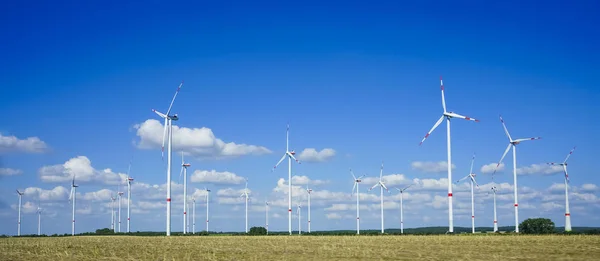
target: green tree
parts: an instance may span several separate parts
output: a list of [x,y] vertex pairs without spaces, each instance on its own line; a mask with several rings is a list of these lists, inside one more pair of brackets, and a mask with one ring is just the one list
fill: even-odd
[[267,235],[267,231],[266,228],[262,227],[251,227],[248,234],[251,235]]
[[544,218],[531,218],[524,220],[519,226],[520,232],[526,234],[547,234],[554,233],[555,225],[550,219]]

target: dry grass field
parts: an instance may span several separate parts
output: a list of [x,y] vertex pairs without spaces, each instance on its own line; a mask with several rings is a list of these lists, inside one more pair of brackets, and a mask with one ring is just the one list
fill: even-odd
[[151,260],[505,260],[600,260],[600,236],[496,236],[490,235],[458,236],[267,236],[220,236],[198,237],[169,237],[96,236],[49,238],[0,238],[0,260],[6,261],[11,260]]

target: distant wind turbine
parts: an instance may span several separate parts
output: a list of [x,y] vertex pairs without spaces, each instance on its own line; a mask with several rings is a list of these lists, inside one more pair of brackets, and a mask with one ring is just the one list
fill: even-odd
[[131,166],[131,162],[130,162],[128,171],[127,176],[127,219],[127,233],[130,233],[130,212],[131,194],[131,184],[134,180],[130,175]]
[[185,153],[181,152],[182,166],[180,173],[180,177],[179,177],[181,180],[181,175],[183,172],[183,190],[184,188],[183,195],[183,201],[184,199],[183,206],[183,234],[186,234],[189,226],[187,218],[187,206],[188,208],[187,199],[187,168],[191,166],[191,164],[187,163],[184,162],[184,154]]
[[565,159],[562,163],[555,163],[553,162],[548,164],[555,166],[555,165],[562,166],[564,171],[565,197],[565,232],[569,232],[572,231],[570,215],[569,203],[568,190],[568,185],[570,181],[569,178],[567,170],[567,162],[569,158],[573,152],[576,148],[575,146],[569,153]]
[[21,191],[17,190],[16,191],[18,195],[18,227],[17,236],[20,236],[21,234],[21,213],[22,197],[24,193],[25,192],[19,192]]
[[475,233],[475,225],[474,204],[474,186],[475,184],[479,190],[479,186],[477,183],[475,179],[476,174],[473,173],[473,166],[475,158],[475,154],[473,154],[470,171],[468,175],[464,177],[457,181],[456,180],[457,183],[462,181],[468,178],[470,179],[471,199],[471,203],[472,221],[472,233]]
[[286,151],[285,153],[280,160],[274,167],[272,170],[273,172],[277,166],[287,157],[288,157],[288,229],[290,236],[292,233],[292,194],[291,173],[291,165],[292,167],[291,159],[293,159],[299,164],[300,164],[300,160],[299,162],[294,156],[295,154],[295,150],[289,151],[289,123],[287,124],[286,137]]
[[308,233],[311,233],[311,199],[311,194],[313,190],[311,188],[310,190],[307,184],[306,192],[307,190],[308,198],[308,225]]
[[499,162],[498,162],[493,174],[495,173],[505,157],[511,148],[512,146],[513,152],[513,167],[514,189],[514,198],[515,220],[515,232],[519,234],[519,229],[518,206],[517,183],[516,150],[516,145],[520,144],[520,142],[532,140],[538,140],[542,137],[538,137],[519,139],[513,140],[510,135],[503,120],[502,116],[500,116],[500,120],[503,126],[505,133],[509,139],[509,143],[504,153]]
[[268,223],[269,219],[269,202],[267,201],[265,201],[266,209],[265,208],[266,212],[266,232],[268,236],[269,228],[269,221]]
[[430,135],[442,122],[444,118],[446,118],[447,128],[447,156],[448,160],[447,164],[448,172],[448,203],[449,209],[448,213],[449,217],[449,233],[453,233],[454,229],[453,222],[453,217],[452,194],[452,170],[451,147],[450,120],[453,118],[459,118],[471,121],[479,122],[480,121],[469,117],[450,112],[446,110],[446,105],[445,101],[444,88],[442,77],[440,77],[441,92],[442,98],[443,114],[440,118],[434,125],[430,131],[425,135],[420,144],[421,145]]
[[246,183],[244,191],[241,195],[240,197],[245,197],[245,233],[248,233],[248,202],[249,198],[247,184],[248,184],[248,180],[246,177]]
[[380,190],[381,208],[381,232],[383,235],[384,231],[384,214],[383,195],[383,191],[384,189],[389,192],[388,188],[385,186],[382,178],[383,168],[383,161],[381,167],[381,168],[379,181],[369,189],[369,191],[378,186],[380,186]]
[[41,218],[42,208],[40,206],[39,200],[38,203],[37,211],[36,211],[38,215],[38,230],[37,235],[40,236],[41,234]]
[[404,226],[403,221],[403,192],[407,189],[412,186],[412,184],[402,189],[396,188],[400,193],[400,218],[401,234],[403,234],[403,230]]
[[497,216],[496,198],[497,188],[493,182],[493,185],[491,189],[493,193],[493,199],[494,207],[493,211],[494,215],[494,223],[493,221],[494,228],[493,228],[495,233],[496,232],[498,231]]
[[171,115],[170,114],[174,101],[182,86],[184,82],[181,82],[174,96],[168,109],[166,115],[153,109],[153,111],[162,118],[164,118],[164,125],[163,140],[161,149],[163,160],[164,158],[164,152],[165,140],[168,130],[167,148],[168,146],[167,173],[167,192],[166,219],[166,236],[171,236],[171,177],[172,155],[172,121],[176,121],[179,119],[177,114]]
[[211,191],[205,187],[204,189],[206,192],[206,198],[205,196],[206,202],[206,231],[208,234],[209,230],[209,195]]
[[76,188],[79,186],[75,184],[75,174],[73,174],[73,177],[71,186],[71,190],[70,194],[69,199],[72,203],[72,236],[76,235],[75,234],[75,215],[76,197]]
[[361,180],[365,175],[359,177],[357,178],[353,173],[351,168],[350,171],[350,172],[353,178],[354,183],[352,191],[352,194],[356,193],[356,224],[357,234],[360,234],[360,221],[359,198],[359,193],[360,195],[359,187],[359,183],[363,181]]
[[301,230],[302,232],[301,227],[301,206],[299,203],[297,206],[298,225],[298,234],[301,235]]
[[195,234],[195,229],[196,231],[195,226],[196,221],[195,214],[195,208],[196,206],[195,197],[192,197],[192,234]]
[[118,194],[118,229],[119,234],[121,231],[121,207],[122,195],[125,194],[121,191],[120,184],[119,182],[117,194]]
[[113,231],[113,233],[116,232],[115,219],[115,204],[116,198],[112,196],[112,191],[111,193],[111,228]]

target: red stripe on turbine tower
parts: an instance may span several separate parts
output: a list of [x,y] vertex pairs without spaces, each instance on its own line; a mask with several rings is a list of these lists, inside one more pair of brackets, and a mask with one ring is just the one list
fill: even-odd
[[516,207],[518,207],[518,204],[516,203],[513,205]]
[[453,196],[452,193],[448,193],[448,197],[452,197]]
[[570,216],[570,213],[566,213],[565,216]]
[[171,198],[167,198],[167,202],[170,202],[171,200]]

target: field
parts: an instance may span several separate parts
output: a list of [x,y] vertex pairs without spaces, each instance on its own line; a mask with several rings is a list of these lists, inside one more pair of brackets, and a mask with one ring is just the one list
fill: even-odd
[[600,236],[586,236],[582,235],[566,236],[555,235],[543,236],[456,235],[452,236],[270,236],[228,236],[182,237],[94,236],[47,238],[0,238],[0,260],[231,260],[413,260],[417,259],[428,260],[597,260],[600,256]]

